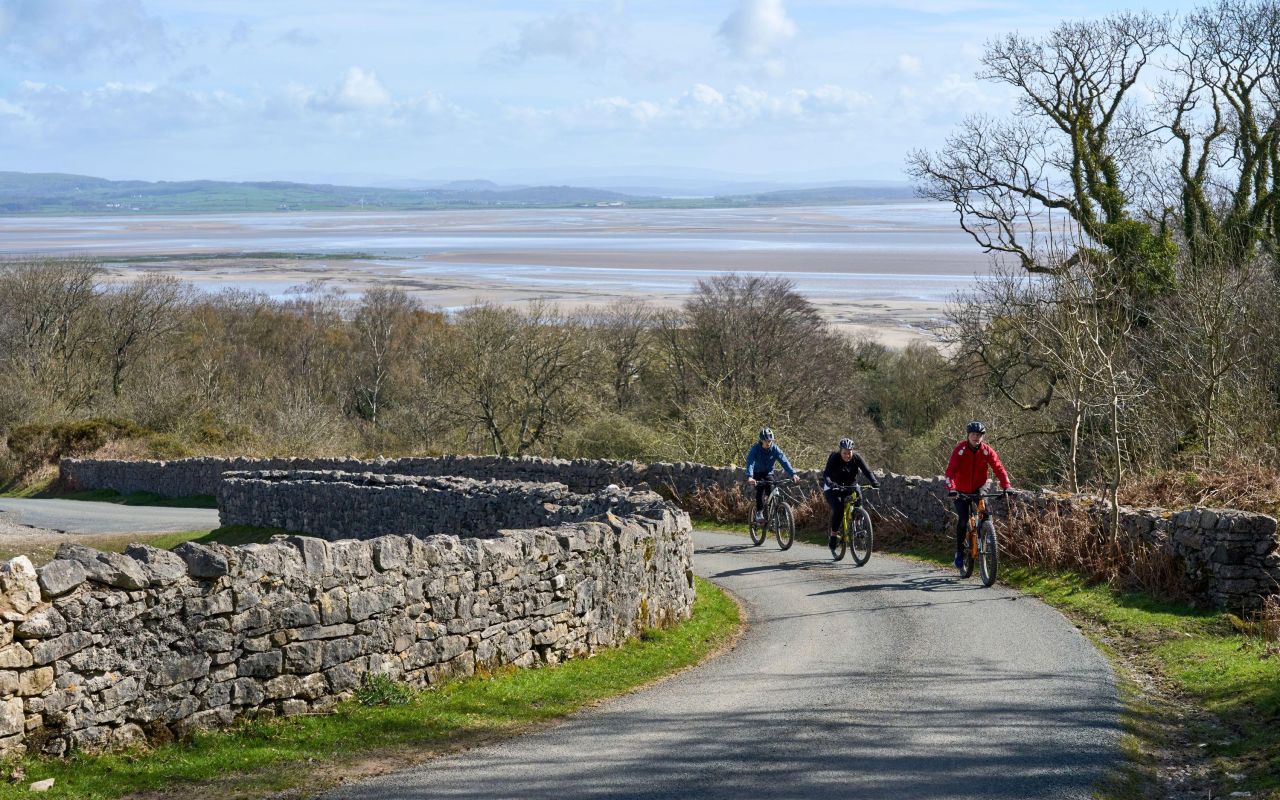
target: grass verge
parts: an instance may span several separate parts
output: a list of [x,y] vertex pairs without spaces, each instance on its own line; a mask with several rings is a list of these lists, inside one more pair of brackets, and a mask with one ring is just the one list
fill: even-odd
[[21,763],[26,775],[19,785],[0,785],[0,800],[30,797],[29,782],[53,777],[56,783],[46,797],[103,800],[122,797],[255,798],[291,790],[301,797],[337,784],[346,776],[368,776],[402,768],[432,756],[516,733],[642,686],[696,664],[732,640],[740,625],[738,607],[726,593],[699,578],[692,620],[667,629],[650,631],[621,647],[552,667],[522,670],[512,669],[446,683],[426,691],[371,682],[359,699],[344,703],[331,715],[247,722],[224,734],[202,734],[189,741],[128,753],[58,759],[25,758]]

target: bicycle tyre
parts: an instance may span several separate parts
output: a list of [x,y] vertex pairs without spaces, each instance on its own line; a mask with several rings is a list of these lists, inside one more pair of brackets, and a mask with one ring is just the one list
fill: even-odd
[[793,511],[788,503],[782,501],[774,514],[774,532],[780,550],[785,551],[789,549],[794,542],[795,527]]
[[865,508],[858,508],[854,513],[849,534],[851,556],[855,566],[860,567],[867,564],[871,556],[874,536],[872,524],[869,514]]
[[996,581],[998,570],[998,540],[992,521],[988,520],[983,522],[980,531],[980,577],[983,585],[989,587]]
[[762,519],[758,524],[755,520],[755,512],[753,510],[748,512],[748,532],[753,546],[759,546],[763,544],[768,533],[766,527],[767,519]]
[[960,568],[960,578],[968,578],[972,575],[974,567],[973,546],[973,538],[974,534],[971,532],[966,534],[962,555],[962,564]]
[[829,534],[828,545],[832,555],[833,561],[838,561],[842,560],[846,552],[848,540],[849,540],[848,532],[850,517],[847,507],[842,514],[841,529],[833,540]]

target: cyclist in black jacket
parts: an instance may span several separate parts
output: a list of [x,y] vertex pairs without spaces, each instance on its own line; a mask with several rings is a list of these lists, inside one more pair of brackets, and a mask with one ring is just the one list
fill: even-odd
[[833,547],[840,534],[841,520],[844,503],[854,489],[838,487],[852,487],[857,482],[859,474],[865,475],[867,483],[874,487],[878,487],[879,483],[869,469],[861,455],[854,452],[854,441],[846,436],[839,441],[838,450],[830,454],[823,472],[823,494],[831,510],[831,515],[829,539]]

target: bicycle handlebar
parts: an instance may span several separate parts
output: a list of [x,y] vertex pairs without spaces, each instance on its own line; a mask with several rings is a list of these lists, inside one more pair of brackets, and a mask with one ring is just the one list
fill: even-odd
[[972,499],[987,499],[1005,497],[1007,493],[1007,490],[999,492],[991,493],[978,492],[974,493],[955,492],[956,496]]
[[833,484],[830,488],[834,490],[843,490],[852,491],[857,489],[878,490],[880,487],[876,485],[868,484],[859,484],[849,485]]

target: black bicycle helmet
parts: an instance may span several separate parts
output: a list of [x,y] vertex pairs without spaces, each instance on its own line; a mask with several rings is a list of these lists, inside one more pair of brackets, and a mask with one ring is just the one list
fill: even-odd
[[759,441],[771,441],[775,439],[774,433],[770,427],[763,427],[759,433]]
[[980,421],[975,420],[968,423],[966,430],[967,433],[976,433],[983,434],[987,433],[986,426]]
[[838,445],[838,449],[847,449],[851,450],[854,449],[854,443],[852,439],[848,437],[844,437],[839,440]]

